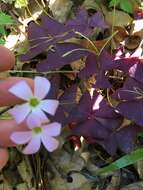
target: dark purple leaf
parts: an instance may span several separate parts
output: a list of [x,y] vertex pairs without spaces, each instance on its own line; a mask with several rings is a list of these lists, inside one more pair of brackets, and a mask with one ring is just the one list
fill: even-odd
[[88,13],[85,9],[81,9],[77,15],[76,18],[72,19],[67,22],[66,26],[70,28],[68,29],[72,29],[86,35],[89,35],[93,33],[93,28],[101,28],[103,29],[108,28],[107,24],[105,23],[104,18],[102,14],[103,13],[98,12],[94,14],[94,15],[90,17],[88,14]]
[[142,117],[143,109],[143,101],[141,100],[136,101],[138,100],[134,101],[129,101],[120,103],[116,108],[120,114],[124,116],[124,117],[129,119],[133,121],[137,124],[141,126],[143,126],[143,115]]
[[120,117],[120,115],[116,113],[114,108],[110,106],[108,102],[103,98],[103,99],[100,103],[99,109],[97,109],[95,115],[96,113],[96,117],[105,118],[109,118],[109,119],[113,118],[116,119]]
[[123,129],[119,130],[116,134],[117,141],[119,149],[126,153],[128,153],[132,151],[133,151],[135,143],[135,141],[137,137],[137,136],[142,130],[142,128],[135,125],[128,125],[130,126],[125,126]]
[[114,155],[115,155],[118,148],[117,139],[116,139],[114,134],[112,133],[110,134],[109,134],[108,138],[100,140],[97,139],[96,142],[97,143],[101,145],[107,152],[109,154],[113,156]]
[[98,12],[94,14],[91,18],[89,24],[91,27],[98,27],[104,29],[108,28],[108,25],[105,23],[104,18],[101,12]]
[[61,123],[63,128],[67,123],[67,119],[64,111],[61,106],[59,106],[54,116],[48,115],[48,119],[49,118],[51,122],[56,122],[54,121]]
[[105,72],[101,72],[103,71],[99,72],[100,73],[96,75],[96,81],[95,85],[92,86],[95,88],[101,88],[105,89],[106,88],[110,88],[112,86],[108,80],[108,78],[105,74]]
[[39,25],[38,25],[34,22],[30,22],[28,26],[28,36],[29,42],[31,46],[36,45],[36,44],[44,42],[45,40],[46,39],[51,36],[47,35],[47,32]]
[[135,141],[138,135],[143,129],[141,127],[134,125],[130,125],[128,126],[123,126],[125,127],[121,129],[113,132],[107,138],[103,140],[97,140],[98,143],[103,146],[104,149],[111,155],[115,155],[116,151],[119,150],[123,151],[124,153],[128,153],[132,151],[134,149]]
[[88,26],[89,19],[87,11],[84,9],[83,9],[79,11],[76,17],[77,18],[72,19],[68,21],[67,20],[66,26],[71,30],[77,31],[83,34],[88,34],[90,32],[89,25]]
[[135,64],[131,67],[130,66],[129,72],[129,76],[134,78],[139,81],[143,83],[143,62],[139,61],[139,62]]
[[[115,113],[114,109],[112,108],[110,108],[109,104],[107,104],[103,97],[97,93],[94,94],[92,98],[91,97],[89,93],[88,92],[84,94],[83,95],[79,103],[70,113],[69,116],[69,121],[70,123],[74,123],[77,125],[76,126],[73,130],[73,134],[76,135],[81,135],[87,137],[95,138],[100,139],[104,138],[110,133],[121,125],[123,119],[119,114]],[[91,100],[94,99],[94,101]],[[105,108],[106,110],[106,111],[104,110]],[[102,109],[103,107],[103,111]]]
[[98,68],[97,57],[93,54],[89,54],[91,55],[87,56],[85,64],[85,67],[80,71],[79,76],[81,78],[88,77],[94,74],[98,73]]
[[120,70],[124,71],[127,74],[131,77],[134,78],[139,81],[143,83],[143,74],[142,76],[143,70],[143,64],[142,60],[136,57],[131,57],[133,58],[122,58],[115,61],[115,62],[118,66],[117,68]]
[[69,112],[76,106],[76,101],[77,89],[77,85],[72,85],[70,88],[66,89],[65,89],[64,93],[60,98],[61,106],[63,107],[64,111]]
[[59,95],[60,81],[61,79],[59,74],[56,74],[52,76],[50,80],[51,84],[51,88],[49,92],[46,97],[46,99],[57,99],[58,95]]
[[143,84],[137,81],[132,78],[128,78],[125,82],[123,88],[121,88],[115,91],[115,93],[111,96],[114,98],[118,100],[126,101],[137,100],[140,98],[142,98],[143,94]]
[[78,126],[76,127],[72,130],[72,134],[75,135],[77,135],[87,137],[91,137],[91,138],[93,137],[99,139],[104,139],[108,137],[109,135],[109,133],[107,129],[102,126],[102,124],[95,119],[90,119],[88,120],[87,118],[86,122],[84,122],[76,125]]
[[132,78],[128,78],[125,83],[123,87],[123,88],[118,89],[113,95],[112,97],[113,97],[120,101],[119,102],[118,106],[116,108],[119,113],[125,117],[133,121],[137,124],[139,125],[143,125],[143,119],[142,115],[143,107],[143,84]]
[[109,70],[110,70],[117,67],[116,63],[115,62],[113,57],[105,50],[104,49],[100,55],[99,60],[100,69],[104,71]]
[[103,50],[99,57],[91,53],[88,56],[86,60],[85,67],[80,71],[79,76],[80,78],[89,77],[91,75],[96,75],[96,84],[93,86],[96,88],[110,88],[111,86],[110,81],[109,83],[108,78],[105,74],[105,71],[107,71],[117,67],[117,65],[114,60],[114,59],[109,53],[104,50]]
[[113,117],[113,116],[109,118],[108,117],[104,117],[103,118],[101,117],[97,117],[96,115],[96,120],[100,122],[104,127],[106,129],[110,132],[111,132],[116,129],[122,124],[123,118],[121,115],[117,115],[119,116]]
[[87,92],[85,93],[84,93],[80,100],[79,104],[70,112],[69,118],[69,122],[72,122],[77,123],[83,121],[85,121],[88,117],[92,111],[92,102],[90,94]]
[[[89,53],[85,48],[85,50],[80,46],[76,44],[70,43],[61,43],[56,45],[54,50],[53,51],[49,50],[47,55],[47,59],[43,60],[41,63],[37,64],[37,70],[41,72],[44,71],[52,70],[61,68],[62,67],[65,65],[70,64],[72,62],[82,58],[83,57],[87,56]],[[65,55],[66,53],[68,54],[66,55]],[[70,52],[68,53],[66,52]]]
[[42,28],[46,30],[49,35],[53,36],[57,35],[62,34],[69,31],[69,30],[64,24],[60,23],[52,18],[48,16],[41,16],[41,24]]

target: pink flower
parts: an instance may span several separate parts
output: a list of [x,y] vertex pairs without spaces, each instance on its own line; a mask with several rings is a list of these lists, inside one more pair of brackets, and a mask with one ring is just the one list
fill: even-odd
[[37,152],[40,148],[41,142],[42,142],[45,148],[50,152],[54,151],[59,146],[59,142],[54,137],[58,136],[60,134],[61,130],[61,124],[57,122],[55,122],[45,125],[43,125],[39,127],[34,127],[30,129],[32,130],[26,131],[13,132],[10,138],[14,143],[20,145],[29,143],[28,144],[24,149],[23,152],[25,154],[33,154]]
[[48,93],[50,89],[51,86],[50,81],[43,77],[35,77],[34,82],[34,94],[28,84],[24,81],[21,81],[17,83],[9,89],[9,92],[18,97],[26,101],[27,102],[16,106],[8,111],[15,119],[18,124],[25,120],[26,118],[28,126],[33,126],[33,122],[35,126],[37,126],[41,125],[42,122],[46,122],[49,121],[45,113],[44,112],[48,113],[49,114],[54,115],[56,111],[59,104],[59,101],[57,100],[47,99],[43,100]]

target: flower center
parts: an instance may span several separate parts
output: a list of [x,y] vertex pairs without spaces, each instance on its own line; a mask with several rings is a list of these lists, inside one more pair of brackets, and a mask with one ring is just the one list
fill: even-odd
[[31,98],[29,101],[30,106],[35,107],[41,102],[36,98]]
[[38,134],[42,133],[42,130],[44,130],[40,127],[36,127],[32,129],[32,130],[34,134]]

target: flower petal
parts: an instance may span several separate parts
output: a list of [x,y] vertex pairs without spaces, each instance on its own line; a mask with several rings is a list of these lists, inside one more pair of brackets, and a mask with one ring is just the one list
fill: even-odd
[[58,139],[57,141],[55,138],[45,135],[47,134],[45,133],[43,133],[41,137],[42,142],[46,149],[50,152],[54,151],[55,150],[56,150],[59,145]]
[[41,135],[35,135],[24,149],[23,152],[25,154],[33,154],[37,152],[40,148],[41,143],[40,136]]
[[41,100],[40,108],[44,111],[52,115],[54,115],[55,114],[57,109],[59,105],[59,101],[57,100],[43,100],[42,102]]
[[8,113],[10,113],[14,118],[19,125],[27,116],[30,112],[30,108],[28,104],[29,103],[24,103],[26,104],[18,105],[8,111]]
[[29,142],[32,137],[32,132],[30,131],[24,131],[20,132],[13,132],[10,137],[10,138],[14,143],[19,144],[24,144],[28,142]]
[[12,86],[9,90],[9,92],[20,98],[24,100],[28,100],[30,96],[31,98],[33,95],[32,91],[28,84],[24,81],[21,81]]
[[41,109],[37,108],[35,109],[33,109],[31,113],[29,115],[27,119],[27,123],[28,127],[32,129],[34,127],[40,126],[41,124],[45,122],[49,122],[49,120],[45,114]]
[[38,97],[40,99],[46,98],[45,97],[48,93],[50,89],[51,85],[49,81],[45,78],[43,77],[38,77],[40,76],[36,77],[35,76],[34,83],[34,96]]
[[61,124],[57,122],[53,122],[53,123],[43,126],[44,127],[44,131],[45,135],[50,136],[58,136],[60,134],[61,130]]

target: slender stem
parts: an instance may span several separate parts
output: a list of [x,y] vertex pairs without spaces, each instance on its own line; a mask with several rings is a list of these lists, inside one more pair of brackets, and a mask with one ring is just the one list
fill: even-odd
[[[111,34],[113,34],[114,30],[115,20],[116,6],[116,0],[114,2],[113,12],[112,25]],[[113,44],[112,43],[112,38],[111,41],[111,55],[112,53],[112,48]]]
[[74,49],[70,51],[69,51],[62,55],[62,57],[65,57],[73,53],[73,52],[80,51],[85,51],[89,52],[94,53],[93,51],[88,49],[82,48],[76,48],[78,49]]
[[31,71],[25,70],[9,70],[8,73],[26,73],[39,74],[52,74],[65,73],[79,73],[79,71],[77,70],[72,71],[66,70],[68,71],[64,70],[56,70],[44,72]]
[[35,0],[35,1],[39,7],[40,9],[41,7],[41,9],[45,14],[51,18],[52,18],[50,15],[43,7],[37,0]]
[[117,31],[115,31],[109,38],[102,47],[100,51],[99,56],[101,54],[103,50],[109,42],[110,41],[111,41],[114,36],[119,32]]
[[32,14],[28,6],[26,6],[26,9],[29,14],[37,25],[39,25],[39,24],[35,19]]
[[107,88],[107,100],[110,106],[114,108],[114,107],[110,99],[110,97],[109,93],[110,89]]
[[96,46],[95,45],[88,37],[77,31],[75,33],[79,35],[88,41],[91,45],[97,54],[99,54],[99,52]]

